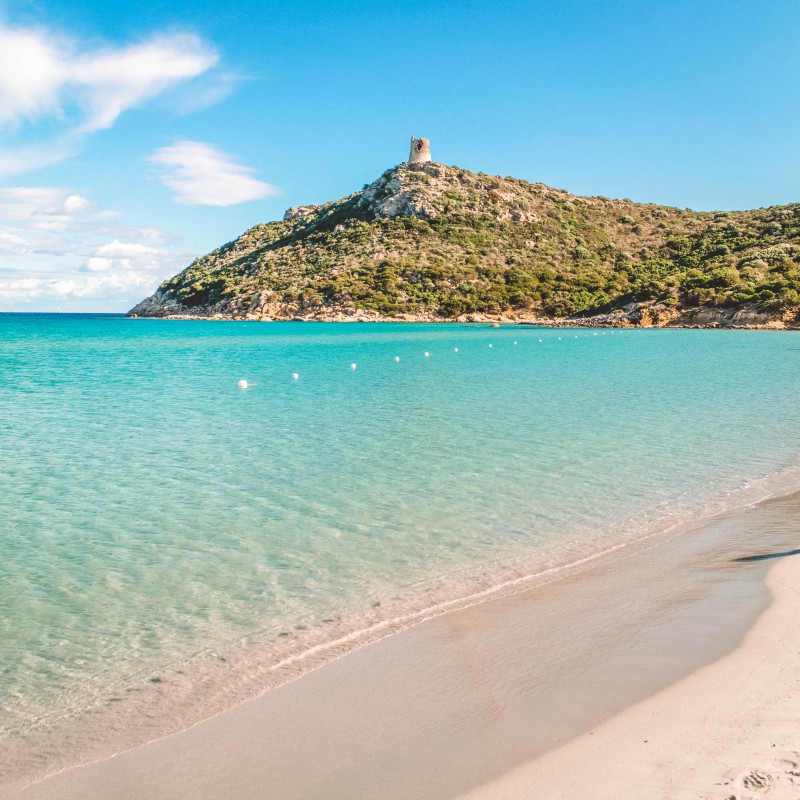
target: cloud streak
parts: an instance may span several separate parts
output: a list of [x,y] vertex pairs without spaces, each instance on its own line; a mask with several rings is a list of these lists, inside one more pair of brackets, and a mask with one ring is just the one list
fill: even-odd
[[237,163],[232,157],[207,143],[185,140],[156,151],[148,160],[159,168],[161,181],[173,191],[173,198],[178,204],[189,205],[229,206],[279,194],[277,188],[254,177],[255,170]]
[[136,44],[92,50],[81,49],[79,44],[42,29],[8,27],[0,21],[0,126],[10,132],[33,129],[40,125],[50,130],[55,122],[58,132],[39,142],[30,142],[0,151],[0,174],[12,174],[58,162],[72,154],[89,134],[112,127],[124,111],[141,106],[161,94],[204,74],[218,63],[220,57],[211,46],[193,34],[155,35]]

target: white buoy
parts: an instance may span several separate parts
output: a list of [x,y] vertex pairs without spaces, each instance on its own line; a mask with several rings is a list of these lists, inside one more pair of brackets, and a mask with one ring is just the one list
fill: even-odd
[[351,363],[350,368],[351,366],[351,370],[356,370],[357,368],[357,364],[355,363]]
[[244,389],[248,388],[248,382],[244,379],[240,379],[237,383],[237,387],[240,389]]
[[395,356],[394,359],[395,362],[399,362],[400,361],[400,357],[399,356]]
[[538,340],[540,344],[541,343],[542,343],[543,340],[541,338]]
[[429,356],[429,352],[426,351],[424,354],[424,355],[427,359]]
[[560,340],[561,342],[561,337],[557,337],[559,342]]
[[579,338],[578,335],[575,335],[574,338],[577,339]]
[[458,347],[455,347],[454,350],[454,352],[458,352],[459,351]]
[[298,380],[299,379],[299,375],[297,372],[293,372],[295,373],[292,373],[292,377],[294,380]]
[[517,341],[514,341],[513,344],[516,345],[517,345]]

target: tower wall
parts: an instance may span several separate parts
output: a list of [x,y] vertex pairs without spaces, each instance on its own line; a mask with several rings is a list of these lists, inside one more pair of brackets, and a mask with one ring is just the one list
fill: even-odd
[[408,163],[422,163],[431,161],[430,143],[427,138],[416,138],[412,136],[411,141],[410,153]]

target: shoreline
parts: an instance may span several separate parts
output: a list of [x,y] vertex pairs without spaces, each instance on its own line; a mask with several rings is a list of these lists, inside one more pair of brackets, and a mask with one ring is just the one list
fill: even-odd
[[[400,794],[378,792],[383,797],[449,797],[486,782],[493,770],[498,775],[530,760],[531,754],[553,749],[552,734],[557,730],[563,742],[580,734],[587,723],[595,724],[660,689],[733,648],[767,601],[762,586],[753,575],[763,573],[764,563],[749,568],[747,586],[718,570],[693,567],[696,585],[690,587],[684,575],[688,556],[730,555],[747,542],[740,528],[750,516],[787,505],[800,505],[800,496],[795,495],[713,522],[691,536],[683,535],[651,547],[643,546],[638,553],[628,552],[613,563],[597,563],[586,571],[555,582],[437,616],[399,633],[351,652],[308,673],[301,678],[183,731],[106,760],[57,775],[20,792],[19,797],[103,797],[98,786],[109,779],[135,793],[135,784],[125,783],[133,778],[126,770],[159,772],[159,759],[186,759],[193,777],[179,771],[184,780],[155,782],[166,787],[162,796],[212,797],[224,792],[234,797],[256,797],[241,787],[240,772],[248,769],[256,750],[272,759],[261,771],[259,780],[277,781],[284,787],[272,797],[340,796],[309,793],[309,786],[295,794],[290,774],[321,769],[338,774],[347,797],[369,797],[352,783],[353,775],[341,775],[348,759],[359,761],[358,753],[371,748],[375,735],[383,730],[387,713],[391,716],[394,689],[414,708],[421,693],[438,712],[432,720],[429,709],[416,709],[416,716],[394,708],[395,717],[400,712],[399,740],[386,742],[395,760],[398,749],[407,751],[404,761],[418,764],[410,770],[423,773],[432,768],[427,753],[430,747],[420,747],[413,740],[420,725],[441,726],[441,718],[450,719],[455,713],[458,723],[450,734],[466,738],[461,753],[446,749],[438,756],[461,764],[464,754],[482,753],[484,761],[477,770],[471,765],[461,784],[438,793],[426,788],[416,795],[407,784]],[[583,670],[599,669],[601,682],[609,682],[609,663],[593,663],[595,627],[582,628],[581,602],[584,614],[591,615],[608,637],[602,653],[613,661],[619,644],[613,635],[614,625],[648,636],[645,621],[661,620],[657,629],[678,648],[680,656],[633,687],[617,686],[608,698],[568,720],[561,719],[557,708],[548,710],[552,731],[546,736],[517,742],[519,732],[524,729],[526,704],[516,716],[506,700],[489,714],[487,731],[485,687],[472,685],[474,678],[463,675],[463,641],[452,640],[453,631],[463,627],[467,639],[489,637],[468,660],[486,661],[481,670],[495,676],[488,685],[498,684],[501,694],[531,693],[527,704],[543,701],[530,687],[524,688],[524,674],[508,679],[518,668],[509,662],[515,647],[513,634],[533,623],[542,628],[538,636],[549,637],[550,680],[554,682],[563,701],[573,695],[575,674],[571,674],[572,685],[559,677],[565,660],[573,673],[576,667],[560,636],[563,626],[558,619],[564,615],[586,636]],[[285,749],[287,744],[275,740],[275,734],[257,727],[277,714],[289,730],[310,717],[322,735],[335,721],[318,701],[330,696],[332,688],[358,699],[367,686],[374,705],[384,711],[377,720],[371,708],[348,714],[348,708],[340,708],[338,718],[347,717],[346,723],[358,746],[351,748],[332,747],[329,740],[317,742],[319,747],[330,750],[332,759],[320,766],[309,752],[313,764],[303,763],[303,753]],[[720,598],[729,600],[733,590],[740,618],[726,620],[726,631],[723,637],[715,625],[715,642],[708,642],[707,631],[694,620],[688,632],[702,633],[695,643],[703,653],[685,651],[686,625],[670,617],[676,609],[699,608],[721,611]],[[635,588],[641,607],[635,620],[627,619],[629,609],[615,607],[621,581],[630,582],[633,574],[641,584]],[[499,714],[499,719],[514,717],[513,725],[505,721],[505,738],[490,747],[492,765],[486,763],[486,742],[477,743],[490,732],[497,739],[492,717]],[[209,775],[205,764],[220,746],[230,756],[217,765],[223,774]],[[537,650],[521,647],[530,668],[544,657]],[[463,725],[464,692],[476,715]],[[244,730],[255,725],[268,740],[254,738]],[[437,673],[445,683],[438,688],[426,679]],[[245,752],[234,752],[226,742],[235,739]],[[400,684],[386,678],[387,671],[401,676]],[[495,691],[489,691],[490,706],[499,702]],[[268,744],[278,748],[265,755],[260,748]],[[654,597],[649,581],[661,581]],[[427,663],[428,670],[415,675],[420,663]],[[546,621],[538,618],[543,608],[550,614]],[[599,587],[604,601],[598,606],[596,593]],[[488,628],[479,623],[488,619],[495,620]],[[649,563],[650,555],[656,556],[657,566]],[[402,776],[394,775],[398,786],[403,784]],[[665,567],[670,578],[665,581],[663,575]],[[150,796],[161,797],[153,788]]]
[[[55,724],[11,740],[0,751],[0,793],[18,788],[173,736],[299,680],[335,661],[447,615],[466,612],[483,604],[501,603],[518,595],[527,596],[615,564],[618,559],[635,559],[663,545],[670,546],[725,519],[734,519],[753,507],[792,496],[798,484],[798,467],[790,467],[746,484],[699,507],[685,508],[642,529],[631,520],[614,536],[610,531],[590,542],[565,550],[559,547],[450,574],[427,586],[425,591],[397,595],[392,602],[384,602],[325,627],[293,632],[290,637],[274,640],[254,635],[245,646],[202,651],[204,656],[158,668],[158,681],[148,681],[149,672],[138,681],[116,684],[107,691],[114,701],[95,703],[83,713],[62,718]],[[638,533],[630,535],[631,524]]]
[[699,306],[681,307],[654,301],[632,302],[615,311],[567,317],[548,316],[535,309],[466,312],[453,317],[445,317],[426,310],[416,313],[401,312],[390,314],[364,308],[305,306],[277,303],[258,305],[258,294],[251,303],[247,297],[238,297],[209,306],[199,306],[194,313],[170,299],[160,304],[144,301],[126,313],[127,318],[139,318],[187,320],[233,320],[267,322],[301,321],[306,322],[338,322],[475,323],[499,323],[529,325],[541,327],[632,328],[647,328],[773,330],[800,330],[800,307],[788,305],[782,308],[767,309],[751,303],[730,307]]
[[581,319],[492,315],[472,315],[467,319],[447,319],[423,316],[414,317],[408,316],[396,317],[374,314],[326,315],[311,315],[263,316],[247,314],[238,315],[228,314],[198,315],[183,314],[141,315],[126,313],[125,317],[129,319],[148,319],[182,321],[249,322],[267,323],[272,322],[358,323],[435,324],[439,325],[484,324],[516,325],[546,328],[581,328],[623,330],[637,329],[662,330],[747,330],[800,331],[800,323],[788,323],[780,319],[773,319],[767,322],[738,324],[733,322],[717,321],[704,324],[695,322],[670,322],[666,324],[634,323],[617,319],[600,321],[595,317]]

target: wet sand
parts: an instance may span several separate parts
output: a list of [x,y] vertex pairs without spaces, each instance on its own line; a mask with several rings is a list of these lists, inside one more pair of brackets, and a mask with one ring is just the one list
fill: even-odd
[[[731,694],[742,732],[753,719],[768,739],[775,720],[774,755],[784,758],[800,744],[800,715],[779,699],[798,695],[800,638],[795,617],[800,559],[790,557],[735,560],[791,551],[800,543],[800,495],[762,505],[662,543],[646,542],[598,559],[565,579],[436,618],[368,646],[188,730],[108,759],[56,775],[13,795],[28,800],[175,798],[246,800],[439,798],[606,797],[747,797],[724,784],[726,770],[751,770],[750,763],[704,765],[701,746],[709,729],[730,730]],[[675,795],[668,770],[697,778]],[[774,564],[773,587],[785,586],[771,605],[764,577]],[[625,775],[603,795],[601,773]],[[702,711],[698,701],[715,686],[720,697]],[[704,690],[681,694],[681,687],[699,679]],[[668,697],[667,712],[641,711]],[[784,671],[759,673],[758,664],[780,664]],[[701,743],[680,751],[690,732]],[[649,747],[660,737],[674,749]],[[719,786],[699,785],[718,774]],[[623,739],[623,734],[649,739],[647,743]],[[744,659],[730,672],[729,659]],[[597,774],[583,770],[585,759]],[[642,737],[643,718],[651,725]],[[764,620],[778,619],[764,630]]]

